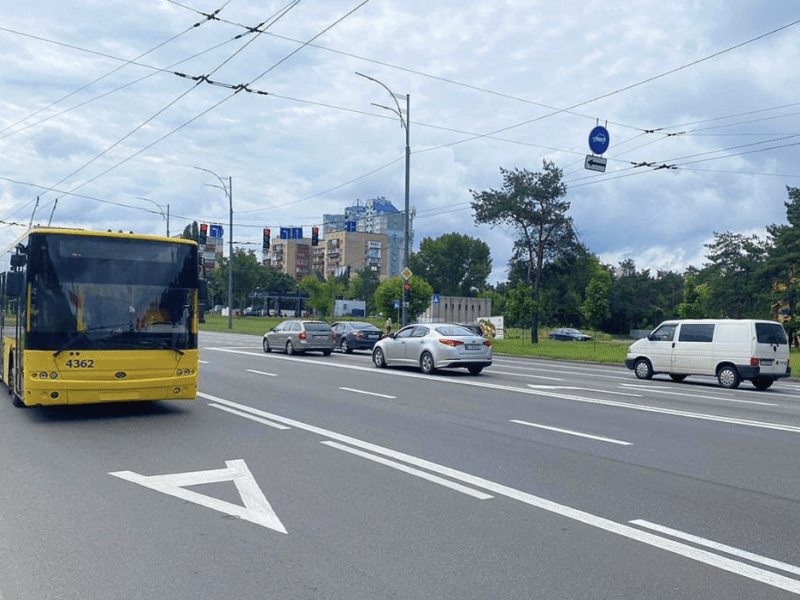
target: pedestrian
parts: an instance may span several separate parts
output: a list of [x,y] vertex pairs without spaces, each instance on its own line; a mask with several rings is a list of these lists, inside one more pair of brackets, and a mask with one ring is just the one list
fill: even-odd
[[392,326],[392,322],[391,317],[389,317],[386,322],[385,326],[387,335],[391,333]]

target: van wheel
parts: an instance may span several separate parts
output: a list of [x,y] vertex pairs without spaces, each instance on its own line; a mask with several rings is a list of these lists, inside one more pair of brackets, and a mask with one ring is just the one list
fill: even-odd
[[681,382],[688,376],[686,375],[674,374],[670,374],[671,379],[676,382]]
[[733,389],[738,387],[740,382],[740,377],[736,368],[731,365],[724,365],[719,370],[717,375],[719,384],[724,388]]
[[765,390],[769,388],[774,383],[774,379],[763,377],[758,377],[752,380],[753,385],[759,390]]
[[634,366],[634,371],[638,379],[648,380],[651,379],[653,375],[653,371],[650,362],[646,359],[638,359]]

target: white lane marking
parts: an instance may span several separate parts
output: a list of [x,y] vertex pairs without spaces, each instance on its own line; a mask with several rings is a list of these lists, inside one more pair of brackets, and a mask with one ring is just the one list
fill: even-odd
[[800,568],[792,565],[733,547],[709,540],[677,530],[666,527],[643,520],[634,520],[629,523],[691,542],[696,544],[701,545],[732,555],[773,568],[782,570],[796,575],[800,575]]
[[607,390],[603,390],[571,386],[540,385],[528,384],[528,387],[534,389],[566,390],[573,390],[586,391],[606,394],[619,395],[639,398],[643,396],[641,394],[637,394]]
[[341,387],[338,389],[345,391],[349,391],[355,393],[368,395],[380,397],[388,399],[396,399],[396,396],[394,396],[383,394],[366,391],[352,388],[345,387]]
[[531,427],[543,429],[575,436],[616,444],[628,446],[633,445],[631,442],[628,442],[579,432],[575,431],[537,424],[521,420],[512,420],[509,422]]
[[[406,377],[495,390],[502,390],[517,393],[542,396],[549,399],[555,398],[572,401],[668,415],[703,420],[795,433],[800,433],[800,427],[796,426],[734,418],[658,407],[633,404],[611,400],[600,399],[529,389],[470,380],[419,374],[411,372],[387,369],[379,369],[346,364],[336,364],[322,360],[314,361],[307,359],[297,359],[272,354],[272,359],[287,360],[306,363],[313,362],[317,365],[334,368],[339,368],[366,372],[386,376]],[[212,348],[216,351],[244,354],[252,357],[265,355],[252,352],[245,352],[223,348]]]
[[422,459],[314,426],[198,392],[199,396],[274,420],[302,430],[395,459],[494,493],[596,528],[664,550],[777,588],[800,594],[800,582],[784,576],[669,539],[583,511],[569,507],[472,475]]
[[265,372],[251,369],[247,369],[246,371],[252,373],[266,376],[277,377],[277,374],[273,373]]
[[557,381],[563,381],[563,379],[554,377],[543,376],[530,374],[525,374],[506,372],[498,371],[493,369],[491,372],[500,375],[508,375],[516,377],[524,377]]
[[272,422],[228,407],[212,403],[209,406],[249,419],[280,430],[287,430],[291,428],[284,425]]
[[490,495],[467,487],[462,485],[400,463],[378,456],[371,454],[331,441],[326,441],[321,443],[323,444],[375,462],[427,480],[460,492],[482,500],[494,498]]
[[[227,468],[221,469],[154,476],[145,476],[129,471],[110,472],[111,475],[190,502],[249,521],[285,534],[287,531],[276,515],[243,459],[225,461]],[[226,481],[232,481],[236,487],[245,506],[236,505],[183,488],[190,486]]]
[[778,404],[755,401],[741,400],[733,399],[720,396],[714,396],[676,392],[672,390],[664,390],[653,387],[643,385],[627,384],[621,384],[622,387],[640,390],[645,390],[651,393],[657,393],[694,398],[715,400],[727,402],[742,403],[769,406],[778,406]]
[[197,361],[201,364],[209,364],[210,362],[211,361],[199,360]]

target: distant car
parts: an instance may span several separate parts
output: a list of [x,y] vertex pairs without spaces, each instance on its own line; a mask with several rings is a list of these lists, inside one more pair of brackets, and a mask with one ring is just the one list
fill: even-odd
[[393,365],[417,366],[426,374],[433,373],[436,369],[453,368],[467,368],[471,375],[477,375],[486,367],[492,365],[492,342],[459,325],[450,323],[439,323],[422,325],[409,325],[379,340],[373,348],[372,359],[375,366],[380,368]]
[[335,347],[345,353],[350,353],[356,349],[362,349],[371,350],[376,342],[381,339],[383,334],[381,329],[374,325],[366,322],[354,321],[343,321],[336,322],[332,325]]
[[592,340],[592,337],[583,333],[576,329],[570,328],[563,328],[552,331],[548,336],[548,339],[564,341],[588,341]]
[[263,350],[268,353],[274,350],[284,351],[288,355],[303,353],[307,351],[320,351],[326,356],[330,355],[334,347],[333,331],[329,325],[323,321],[303,320],[288,320],[281,323],[271,330],[263,335],[262,342]]

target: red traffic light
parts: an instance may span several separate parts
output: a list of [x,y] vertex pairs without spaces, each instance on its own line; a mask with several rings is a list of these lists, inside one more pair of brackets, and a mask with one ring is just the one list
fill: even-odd
[[411,286],[410,287],[410,283],[406,282],[404,286],[404,289],[407,291],[409,291]]
[[265,236],[270,236],[271,233],[270,230],[271,229],[265,228],[263,232]]
[[200,225],[200,230],[201,232],[206,233],[208,229],[208,225],[204,223]]

